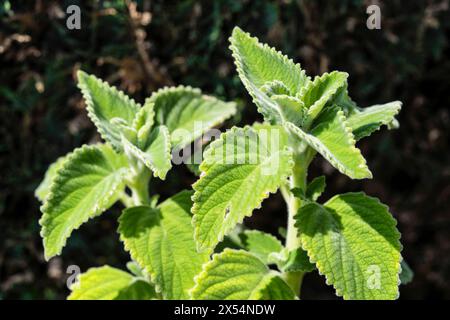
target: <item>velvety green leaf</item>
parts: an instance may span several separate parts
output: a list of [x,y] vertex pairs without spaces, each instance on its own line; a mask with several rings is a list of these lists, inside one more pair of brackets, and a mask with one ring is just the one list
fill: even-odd
[[57,171],[61,168],[63,164],[71,154],[71,153],[59,158],[53,163],[49,166],[46,172],[43,180],[36,189],[35,192],[35,196],[42,202],[43,202],[50,191],[50,188],[54,178],[56,175]]
[[399,241],[400,234],[396,228],[396,223],[385,205],[381,204],[378,199],[369,197],[362,193],[349,193],[335,196],[322,206],[316,203],[309,203],[301,207],[296,217],[296,226],[299,230],[302,247],[306,250],[311,261],[315,263],[320,273],[325,275],[327,284],[333,285],[338,295],[348,299],[396,299],[398,295],[401,245]]
[[207,253],[198,253],[196,250],[191,222],[190,208],[192,203],[190,199],[192,193],[184,191],[168,199],[155,208],[141,206],[125,209],[119,220],[119,233],[127,251],[129,251],[132,258],[142,266],[150,276],[158,291],[161,291],[164,299],[188,299],[188,290],[194,286],[194,277],[200,272],[202,264],[206,262],[209,257]]
[[395,119],[395,117],[401,109],[402,104],[399,100],[385,104],[377,105],[361,109],[354,109],[352,113],[348,115],[347,122],[350,127],[351,127],[356,140],[358,140],[364,137],[368,136],[373,132],[377,130],[383,125],[391,125]]
[[44,241],[45,257],[48,259],[60,253],[72,231],[91,218],[99,215],[106,210],[118,199],[118,194],[124,189],[124,178],[128,171],[126,159],[112,150],[108,145],[96,145],[90,146],[86,145],[74,151],[62,165],[53,181],[48,195],[41,209],[43,213],[40,223],[42,227],[41,234]]
[[124,136],[122,136],[122,143],[124,147],[125,153],[131,155],[136,158],[152,171],[155,177],[158,177],[164,180],[168,171],[172,168],[171,159],[171,149],[170,136],[167,127],[162,125],[154,128],[148,136],[146,144],[141,144],[143,149],[141,149]]
[[292,152],[287,146],[287,133],[280,127],[265,127],[258,129],[248,127],[244,128],[234,128],[221,135],[221,138],[213,142],[205,153],[203,162],[200,167],[202,173],[201,177],[193,186],[195,193],[193,198],[194,204],[192,211],[194,215],[193,222],[195,229],[195,238],[200,250],[213,248],[230,231],[256,208],[260,207],[262,201],[277,190],[280,185],[285,182],[292,169]]
[[309,126],[312,122],[320,113],[326,104],[338,90],[346,85],[348,74],[344,72],[334,71],[330,73],[325,73],[321,76],[316,76],[314,81],[310,82],[304,87],[302,89],[298,96],[308,110],[308,121],[305,125]]
[[318,152],[326,159],[337,169],[351,178],[356,179],[371,178],[372,174],[368,168],[365,160],[360,151],[355,145],[355,141],[351,129],[348,125],[342,110],[334,106],[325,109],[316,120],[317,125],[308,133],[291,123],[288,122],[284,125],[292,132]]
[[201,300],[261,300],[270,299],[291,300],[296,298],[295,295],[288,285],[281,279],[279,273],[271,270],[258,258],[251,253],[241,250],[226,249],[221,253],[213,255],[212,260],[204,265],[201,273],[196,277],[195,286],[191,291],[192,299]]
[[153,93],[146,103],[154,103],[154,107],[156,115],[155,119],[157,123],[167,126],[171,135],[171,142],[176,147],[181,148],[198,138],[205,132],[233,115],[236,111],[235,103],[231,102],[224,102],[211,96],[203,95],[199,89],[194,89],[190,87],[179,86],[177,87],[165,88]]
[[246,230],[240,235],[243,247],[248,251],[252,253],[259,258],[265,263],[267,264],[269,255],[274,252],[278,252],[282,250],[283,246],[279,240],[273,236],[267,233],[262,232],[257,230]]
[[137,146],[141,149],[145,149],[148,144],[151,137],[150,131],[153,127],[155,114],[154,109],[154,104],[147,101],[144,105],[139,111],[136,115],[131,127],[136,131]]
[[97,268],[92,268],[79,276],[78,283],[74,284],[71,289],[72,291],[67,300],[147,300],[157,298],[153,287],[147,282],[141,279],[134,277],[130,274],[121,270],[108,266],[104,266]]
[[258,111],[262,114],[267,122],[280,124],[284,121],[282,113],[278,105],[268,98],[267,93],[267,84],[276,81],[286,87],[289,93],[293,95],[300,92],[300,88],[304,86],[310,81],[303,70],[300,68],[300,64],[296,64],[290,59],[274,49],[265,44],[261,44],[257,39],[244,32],[240,28],[235,27],[230,38],[231,48],[239,76],[244,85],[258,107]]
[[294,62],[280,52],[266,44],[260,43],[256,37],[251,37],[251,34],[245,32],[238,27],[235,27],[230,38],[231,48],[240,77],[243,82],[249,82],[259,88],[269,82],[275,81],[279,81],[284,84],[291,94],[299,93],[301,88],[309,82],[309,78],[306,76],[305,71],[301,69],[300,64]]
[[81,90],[87,106],[88,115],[96,126],[103,139],[110,143],[116,151],[122,151],[120,129],[110,121],[114,118],[118,118],[122,119],[129,125],[131,125],[136,114],[140,110],[140,105],[120,91],[92,75],[89,75],[82,71],[78,71],[78,85]]
[[312,180],[307,186],[305,196],[313,201],[316,201],[323,192],[325,189],[326,185],[326,181],[325,176],[319,176]]

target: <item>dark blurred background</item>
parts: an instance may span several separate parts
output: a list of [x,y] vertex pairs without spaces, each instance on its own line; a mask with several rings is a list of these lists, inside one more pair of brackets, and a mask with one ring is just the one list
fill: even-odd
[[[154,90],[165,85],[182,84],[195,86],[224,99],[237,101],[242,112],[226,125],[247,124],[260,119],[237,76],[228,47],[228,38],[233,27],[237,25],[294,58],[312,75],[335,69],[349,72],[351,97],[362,106],[397,100],[403,100],[399,131],[382,130],[358,143],[374,175],[373,180],[353,181],[338,173],[319,157],[312,165],[311,177],[326,172],[328,188],[322,200],[334,194],[361,189],[388,204],[398,221],[404,247],[403,254],[415,273],[414,281],[401,288],[401,299],[450,298],[450,168],[449,163],[450,21],[449,0],[381,1],[345,0],[333,1],[302,0],[256,1],[217,0],[213,1],[93,1],[1,0],[0,5],[0,299],[63,299],[68,293],[65,283],[67,265],[76,264],[84,271],[89,267],[107,264],[123,268],[128,259],[116,231],[120,206],[82,226],[80,230],[74,232],[61,256],[45,263],[39,231],[40,204],[32,195],[49,164],[75,147],[98,140],[95,128],[86,115],[85,108],[74,79],[75,72],[80,68],[101,77],[124,90],[141,103]],[[285,208],[280,195],[273,195],[246,225],[252,228],[260,228],[274,233],[286,220]],[[154,182],[151,191],[166,197],[191,185],[196,178],[184,166],[173,169],[164,183]],[[302,297],[306,299],[334,299],[333,291],[318,274],[309,274],[304,281]],[[81,30],[67,30],[65,10],[72,3],[81,7]],[[382,13],[381,30],[368,30],[366,9],[369,4],[379,4]]]

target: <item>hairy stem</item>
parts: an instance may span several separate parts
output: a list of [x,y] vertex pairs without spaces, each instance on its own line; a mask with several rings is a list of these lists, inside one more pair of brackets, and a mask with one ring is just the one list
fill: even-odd
[[[289,197],[287,205],[288,205],[288,219],[286,240],[285,247],[289,250],[294,250],[300,246],[299,233],[295,225],[295,216],[302,205],[301,199],[297,198],[289,191],[288,193]],[[307,163],[303,157],[298,157],[295,162],[292,176],[290,178],[290,189],[298,188],[305,190],[306,185],[307,167]],[[284,278],[290,287],[298,294],[299,294],[304,273],[302,272],[285,272]]]
[[149,195],[149,191],[148,187],[151,174],[148,170],[143,170],[138,174],[133,177],[129,183],[129,186],[132,192],[132,196],[133,202],[135,206],[139,205],[143,205],[150,204],[151,200]]

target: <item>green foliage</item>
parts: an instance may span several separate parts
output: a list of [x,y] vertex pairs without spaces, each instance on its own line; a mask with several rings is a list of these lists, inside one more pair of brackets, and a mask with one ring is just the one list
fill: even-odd
[[[193,186],[193,191],[182,191],[157,205],[157,195],[151,198],[148,191],[151,175],[164,180],[171,167],[171,150],[184,147],[236,112],[236,106],[202,94],[200,90],[182,86],[162,89],[153,93],[142,107],[114,88],[92,76],[79,72],[79,85],[86,100],[89,115],[107,143],[99,145],[82,147],[53,165],[36,193],[43,202],[42,233],[47,258],[59,254],[71,232],[87,220],[102,213],[120,199],[126,207],[119,219],[119,235],[133,261],[127,265],[133,275],[110,267],[91,269],[80,277],[80,283],[73,288],[70,299],[242,299],[260,300],[297,299],[304,274],[317,270],[343,299],[394,299],[398,297],[398,284],[410,280],[411,274],[405,264],[401,269],[401,247],[395,221],[384,204],[362,193],[350,193],[335,196],[322,205],[316,202],[326,188],[325,177],[319,177],[307,183],[307,169],[314,156],[319,153],[342,173],[354,179],[372,178],[371,173],[361,152],[356,146],[356,140],[369,135],[381,126],[398,127],[395,115],[399,112],[401,103],[395,102],[360,109],[348,94],[347,73],[335,71],[310,79],[300,65],[236,27],[230,39],[238,75],[266,122],[240,128],[234,126],[206,147],[199,168],[200,176]],[[274,236],[257,230],[245,230],[240,224],[262,205],[263,200],[280,189],[288,207],[286,239],[284,244]]]
[[80,275],[77,282],[71,287],[72,292],[68,297],[69,300],[148,300],[156,298],[156,294],[154,289],[151,284],[142,278],[136,277],[128,273],[109,266],[105,266],[98,268],[90,268],[87,272]]
[[240,300],[244,299],[253,300],[270,300],[275,299],[290,300],[295,299],[295,295],[286,283],[281,279],[279,274],[271,270],[259,259],[255,256],[245,251],[237,250],[225,249],[222,253],[214,255],[211,261],[204,265],[203,269],[196,279],[196,284],[191,293],[193,299],[204,300]]
[[333,197],[323,205],[316,203],[310,203],[300,208],[296,217],[297,221],[296,226],[299,230],[302,246],[316,265],[320,273],[326,276],[327,282],[335,287],[337,294],[347,299],[394,299],[398,297],[398,291],[400,264],[400,254],[401,246],[399,240],[400,234],[395,227],[396,223],[390,214],[387,207],[381,204],[378,199],[369,197],[362,193],[348,193]]
[[188,299],[188,290],[194,286],[193,278],[200,272],[203,263],[208,260],[208,254],[197,253],[193,236],[193,229],[190,223],[191,218],[190,209],[192,204],[190,198],[193,193],[185,191],[173,196],[154,208],[147,206],[141,206],[125,209],[119,220],[119,232],[124,243],[132,258],[140,264],[150,276],[152,281],[156,286],[157,291],[161,291],[164,299]]
[[[287,135],[278,127],[267,126],[259,129],[248,127],[243,129],[235,128],[223,134],[220,139],[212,143],[204,155],[204,160],[200,167],[202,174],[200,178],[193,186],[195,193],[193,197],[194,203],[192,210],[196,241],[200,250],[211,249],[230,231],[256,208],[260,206],[263,200],[276,191],[281,184],[285,183],[287,178],[292,173],[292,154],[287,148]],[[267,143],[270,136],[271,145]]]
[[47,260],[60,253],[71,233],[89,219],[101,214],[117,201],[119,194],[124,187],[124,181],[128,170],[126,161],[124,157],[116,155],[108,145],[97,145],[95,146],[84,146],[74,151],[64,162],[62,166],[56,173],[42,208],[43,215],[40,221],[42,228],[41,234],[44,240],[45,256]]
[[179,86],[174,88],[165,88],[153,93],[151,97],[147,99],[146,103],[154,103],[157,123],[167,126],[172,137],[172,143],[180,149],[197,138],[209,129],[221,123],[236,112],[235,104],[231,102],[227,103],[210,96],[203,95],[199,89],[194,89],[190,87]]
[[116,117],[123,120],[126,125],[131,125],[136,113],[140,109],[140,105],[120,91],[92,75],[89,75],[82,71],[78,71],[78,85],[81,90],[87,105],[88,115],[97,127],[99,132],[104,139],[112,145],[115,150],[122,151],[123,149],[121,142],[120,128],[111,121]]

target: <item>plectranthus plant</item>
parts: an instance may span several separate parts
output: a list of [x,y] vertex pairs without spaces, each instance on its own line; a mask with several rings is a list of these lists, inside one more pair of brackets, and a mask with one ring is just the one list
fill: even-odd
[[[388,207],[375,198],[360,192],[353,192],[336,195],[324,203],[318,200],[325,188],[325,176],[308,179],[308,167],[315,156],[319,154],[341,173],[352,179],[371,179],[372,174],[356,142],[384,126],[391,129],[399,127],[395,117],[401,109],[401,102],[397,101],[364,108],[359,107],[348,95],[348,73],[335,71],[311,78],[293,61],[279,52],[236,27],[230,39],[233,57],[241,80],[264,119],[264,123],[228,130],[205,151],[200,178],[193,186],[193,216],[194,236],[199,252],[213,252],[219,243],[234,243],[233,247],[216,252],[195,279],[195,286],[190,292],[193,299],[299,299],[303,276],[309,272],[317,272],[323,276],[327,284],[333,286],[337,295],[347,299],[396,299],[399,295],[400,277],[405,283],[411,279],[410,269],[405,266],[401,277],[402,265],[400,234]],[[243,230],[239,225],[257,209],[261,207],[263,200],[279,189],[288,207],[286,227],[278,237],[255,230]]]
[[205,132],[221,123],[237,111],[233,102],[225,102],[204,94],[198,89],[181,86],[162,89],[154,93],[141,105],[118,90],[92,75],[78,71],[78,85],[86,102],[88,115],[105,142],[92,145],[85,145],[62,157],[49,167],[44,179],[36,191],[36,196],[43,202],[40,222],[46,260],[60,254],[72,232],[90,219],[105,213],[115,202],[121,202],[125,208],[119,219],[119,232],[125,248],[130,253],[132,260],[127,266],[128,272],[108,266],[90,269],[79,277],[77,282],[71,288],[69,299],[189,299],[188,290],[194,286],[194,278],[201,270],[202,265],[209,259],[207,253],[197,253],[191,222],[192,191],[186,189],[159,203],[156,195],[150,196],[151,179],[164,179],[172,166],[171,155],[174,148],[182,148],[201,136]]
[[[264,122],[229,129],[204,148],[200,165],[192,163],[188,166],[200,175],[191,190],[184,190],[163,201],[150,194],[153,179],[164,179],[172,166],[171,155],[236,113],[235,104],[204,95],[200,90],[182,86],[162,89],[152,94],[142,106],[118,90],[93,76],[80,71],[77,78],[91,118],[105,142],[78,148],[50,166],[35,195],[43,202],[40,222],[46,260],[60,254],[72,232],[88,220],[106,212],[117,201],[125,207],[118,221],[120,238],[131,258],[126,270],[105,266],[88,269],[71,288],[69,299],[250,299],[256,300],[299,299],[304,274],[318,271],[343,299],[396,299],[399,295],[399,283],[411,281],[412,272],[402,260],[400,236],[388,207],[376,199],[361,192],[339,194],[324,203],[318,201],[325,188],[325,176],[307,179],[308,166],[318,153],[338,170],[352,179],[373,178],[369,168],[355,142],[383,127],[395,128],[399,125],[395,117],[402,107],[399,101],[362,108],[348,96],[347,73],[334,71],[311,79],[298,64],[236,27],[231,37],[231,48],[239,76],[263,117]],[[261,206],[264,200],[277,190],[281,193],[288,207],[286,226],[276,235],[244,228],[242,222]]]

